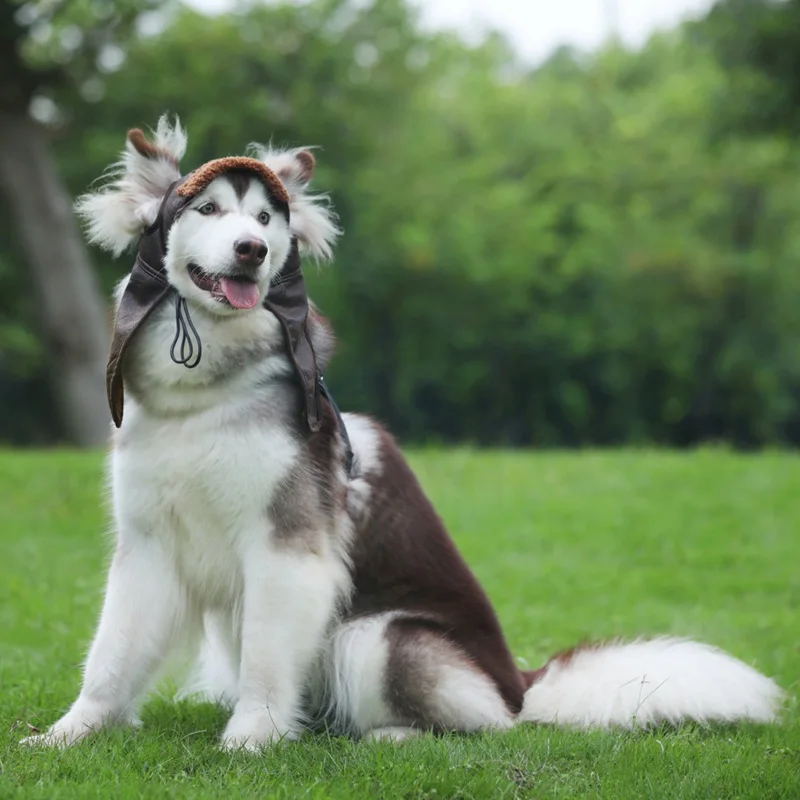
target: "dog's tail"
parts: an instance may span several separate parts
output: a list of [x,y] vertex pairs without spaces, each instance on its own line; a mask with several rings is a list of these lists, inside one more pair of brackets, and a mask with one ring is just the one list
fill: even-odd
[[699,723],[752,721],[764,723],[775,721],[784,694],[775,682],[729,654],[708,645],[683,639],[663,637],[647,641],[618,642],[582,646],[557,655],[538,671],[525,673],[529,683],[519,721],[555,724],[587,729],[614,727],[634,728],[694,721]]

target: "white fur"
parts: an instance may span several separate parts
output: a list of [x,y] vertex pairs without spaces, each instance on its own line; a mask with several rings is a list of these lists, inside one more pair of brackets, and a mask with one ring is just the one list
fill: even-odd
[[349,623],[338,628],[334,636],[326,668],[326,680],[330,705],[328,712],[333,721],[333,728],[339,730],[349,730],[363,735],[373,728],[392,726],[398,722],[386,701],[384,691],[388,652],[388,644],[385,638],[386,628],[390,621],[398,616],[394,611]]
[[299,148],[280,150],[255,143],[250,145],[250,151],[280,177],[290,194],[290,215],[292,231],[304,246],[304,251],[316,259],[326,260],[331,258],[334,243],[341,232],[336,223],[326,195],[310,195],[307,191],[308,183],[297,159],[298,154],[311,148]]
[[239,676],[241,633],[238,622],[238,617],[223,609],[206,611],[203,617],[203,630],[202,641],[192,670],[176,694],[176,699],[187,699],[215,703],[232,708],[239,699]]
[[367,732],[363,737],[365,741],[387,741],[395,743],[400,742],[408,738],[412,738],[420,735],[422,731],[408,727],[398,726],[389,726],[381,728],[374,728]]
[[354,451],[357,455],[358,463],[358,473],[376,475],[380,473],[380,435],[374,423],[368,418],[363,415],[345,412],[342,415]]
[[468,732],[493,729],[500,730],[510,728],[514,723],[514,719],[494,684],[486,675],[465,663],[443,661],[437,667],[439,678],[432,705],[439,723],[443,728]]
[[349,481],[347,502],[349,514],[354,521],[361,520],[368,509],[371,491],[367,476],[373,477],[380,474],[380,439],[379,434],[373,422],[364,416],[345,412],[342,417],[350,439],[354,455],[354,477]]
[[105,188],[98,192],[85,194],[76,201],[75,210],[86,222],[89,241],[97,244],[118,257],[146,227],[156,219],[160,203],[171,183],[181,177],[178,165],[186,150],[187,137],[178,120],[171,126],[166,115],[159,120],[153,142],[164,154],[163,158],[151,159],[141,155],[128,140],[119,160],[105,173],[113,179]]
[[544,676],[530,688],[526,694],[520,720],[586,728],[620,727],[624,728],[647,727],[664,722],[672,724],[688,719],[701,723],[749,720],[760,722],[774,722],[783,693],[774,682],[732,656],[708,645],[664,636],[655,640],[612,644],[577,651],[567,663],[552,661]]

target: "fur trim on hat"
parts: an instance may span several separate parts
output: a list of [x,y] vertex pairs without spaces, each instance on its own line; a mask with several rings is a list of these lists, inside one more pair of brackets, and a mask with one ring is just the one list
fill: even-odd
[[252,172],[263,181],[273,196],[284,205],[288,206],[290,199],[286,188],[278,176],[261,161],[254,158],[234,156],[229,156],[210,161],[193,171],[184,183],[177,190],[177,194],[183,197],[192,197],[200,193],[214,180],[226,172],[234,170],[246,170]]

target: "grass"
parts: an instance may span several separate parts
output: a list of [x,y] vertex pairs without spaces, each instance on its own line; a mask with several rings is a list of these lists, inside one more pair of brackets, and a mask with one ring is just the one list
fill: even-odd
[[[630,734],[611,732],[579,733],[527,726],[502,735],[425,738],[397,746],[318,737],[283,746],[263,757],[222,754],[214,745],[226,719],[214,707],[152,701],[146,706],[142,731],[110,731],[63,753],[25,750],[16,744],[30,725],[46,727],[73,701],[79,685],[79,665],[98,614],[108,550],[100,458],[92,453],[0,453],[0,797],[171,797],[498,798],[533,797],[800,798],[800,712],[794,700],[781,727],[697,728]],[[416,452],[411,461],[496,605],[515,654],[534,667],[551,653],[584,638],[661,633],[689,635],[720,645],[773,676],[796,697],[800,665],[800,458],[790,455],[741,456],[712,450],[684,454],[637,452],[562,454]]]

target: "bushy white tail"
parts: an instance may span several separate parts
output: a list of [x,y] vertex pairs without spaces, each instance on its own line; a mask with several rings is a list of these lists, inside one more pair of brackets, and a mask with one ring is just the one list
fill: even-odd
[[708,645],[682,639],[664,637],[653,640],[606,644],[579,648],[551,660],[527,692],[519,720],[583,728],[648,727],[662,723],[675,724],[690,720],[701,723],[742,721],[771,722],[775,720],[783,694],[776,683],[729,654]]

